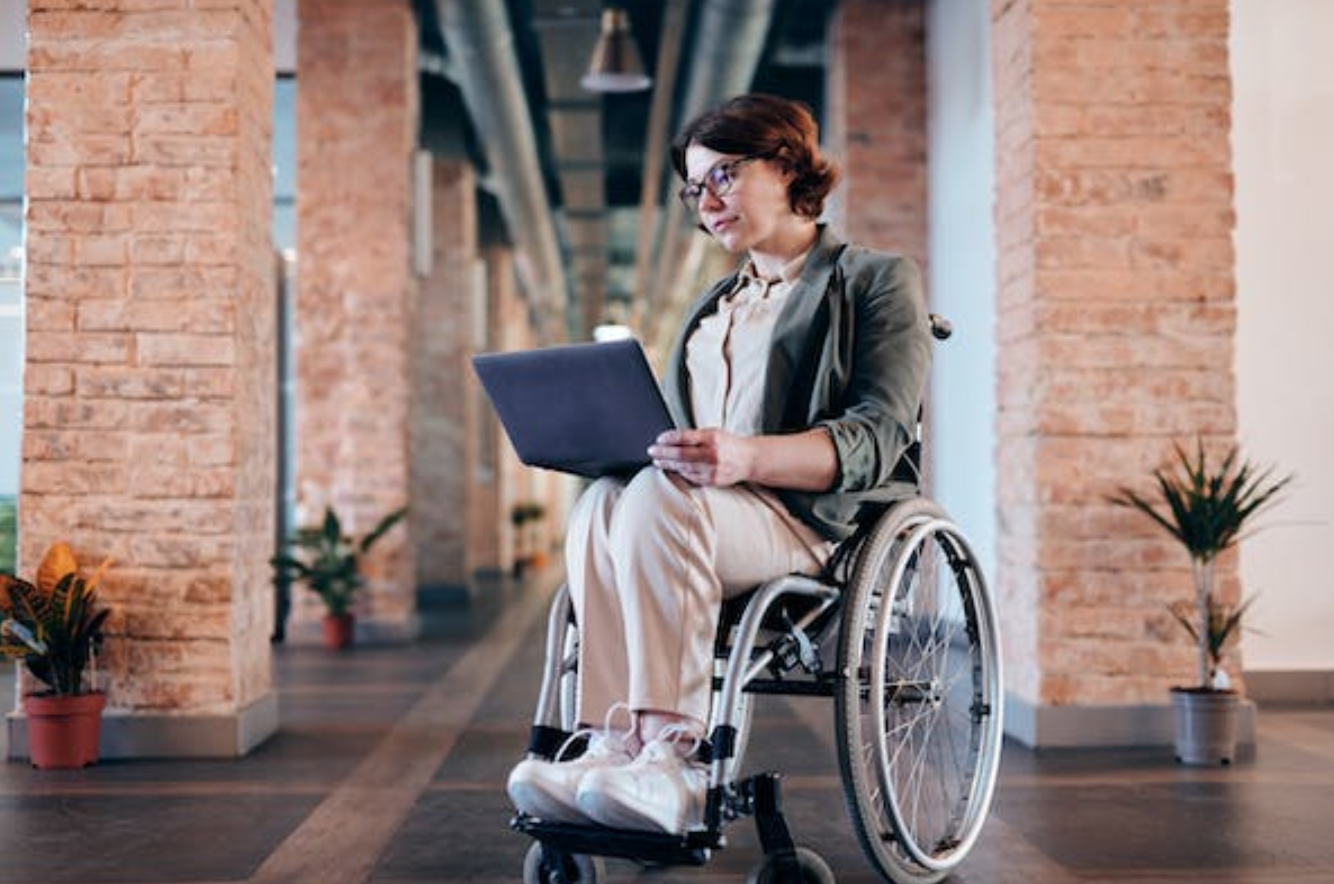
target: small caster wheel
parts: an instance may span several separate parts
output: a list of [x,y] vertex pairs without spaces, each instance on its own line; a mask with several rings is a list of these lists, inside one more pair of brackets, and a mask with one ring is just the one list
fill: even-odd
[[605,877],[605,863],[601,857],[566,853],[545,849],[541,842],[535,841],[530,847],[525,857],[523,869],[523,884],[601,884]]
[[747,884],[836,884],[835,876],[824,860],[812,850],[802,847],[796,847],[795,857],[799,873],[799,882],[790,882],[782,880],[776,858],[771,856],[766,856],[762,863],[753,869],[747,879]]

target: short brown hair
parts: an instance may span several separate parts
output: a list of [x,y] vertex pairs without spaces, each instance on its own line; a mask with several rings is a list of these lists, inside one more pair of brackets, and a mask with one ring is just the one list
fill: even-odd
[[674,168],[683,181],[687,178],[685,154],[688,147],[695,143],[723,154],[757,157],[777,161],[793,176],[788,189],[790,205],[794,212],[804,217],[817,218],[823,210],[825,200],[838,180],[839,170],[820,153],[818,126],[811,111],[803,103],[758,92],[735,97],[698,116],[684,127],[671,143],[671,155]]

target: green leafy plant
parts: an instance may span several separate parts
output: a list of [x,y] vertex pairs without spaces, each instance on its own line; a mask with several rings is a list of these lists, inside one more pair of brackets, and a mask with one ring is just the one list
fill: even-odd
[[1196,646],[1198,689],[1209,690],[1215,686],[1221,658],[1227,644],[1239,634],[1242,619],[1250,601],[1236,607],[1220,603],[1214,592],[1216,557],[1242,539],[1257,515],[1278,502],[1280,493],[1293,481],[1293,475],[1275,476],[1273,467],[1260,467],[1244,458],[1235,446],[1217,463],[1210,462],[1202,441],[1197,439],[1194,454],[1174,443],[1175,462],[1153,471],[1155,493],[1145,496],[1123,485],[1110,499],[1112,503],[1142,512],[1179,542],[1190,556],[1195,590],[1194,604],[1170,606],[1173,615],[1186,629]]
[[357,590],[363,585],[360,559],[407,514],[407,508],[401,508],[385,516],[369,533],[358,539],[345,534],[339,517],[332,507],[327,507],[321,525],[300,528],[287,539],[284,550],[270,559],[278,578],[303,583],[320,597],[330,615],[341,616],[349,613]]
[[529,522],[540,521],[545,515],[545,508],[541,503],[533,501],[525,501],[516,503],[512,506],[510,516],[512,524],[517,528],[521,528]]
[[8,575],[0,575],[0,654],[23,661],[28,671],[54,695],[70,696],[88,692],[85,675],[103,638],[103,628],[110,611],[98,604],[97,585],[111,560],[104,561],[90,580],[80,575],[76,558],[67,543],[55,543],[48,549],[32,582]]
[[1202,633],[1193,604],[1182,602],[1175,603],[1169,606],[1170,613],[1198,646],[1203,645],[1206,649],[1209,657],[1208,686],[1217,689],[1226,687],[1226,676],[1222,668],[1223,657],[1228,646],[1240,633],[1245,612],[1254,601],[1254,597],[1234,606],[1217,600],[1211,593],[1206,599],[1207,615],[1207,627]]

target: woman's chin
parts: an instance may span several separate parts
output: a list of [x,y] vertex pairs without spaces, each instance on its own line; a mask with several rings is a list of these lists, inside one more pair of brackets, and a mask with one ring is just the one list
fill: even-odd
[[731,253],[735,253],[745,250],[740,235],[729,226],[718,230],[712,231],[711,234],[716,243]]

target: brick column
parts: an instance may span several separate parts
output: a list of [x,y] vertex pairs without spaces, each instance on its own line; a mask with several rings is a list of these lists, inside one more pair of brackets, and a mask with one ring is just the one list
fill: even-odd
[[433,251],[432,274],[422,283],[415,335],[415,403],[412,470],[415,505],[414,538],[419,583],[426,587],[468,588],[471,582],[468,525],[479,517],[468,504],[468,491],[476,474],[476,383],[469,360],[475,349],[479,318],[476,314],[484,295],[478,246],[475,175],[467,161],[436,159],[433,166]]
[[924,0],[885,3],[880,0],[845,0],[839,3],[830,26],[831,45],[825,134],[830,153],[841,162],[844,176],[832,213],[847,237],[862,244],[908,255],[925,268],[927,227],[925,4]]
[[[270,242],[272,62],[270,4],[256,0],[220,0],[201,10],[192,5],[109,0],[90,6],[45,0],[28,2],[25,410],[20,508],[20,570],[29,573],[51,541],[69,540],[86,563],[113,556],[103,595],[114,612],[102,667],[110,708],[102,745],[103,755],[241,755],[277,728],[276,702],[270,678],[271,583],[268,565],[274,520],[274,258]],[[23,751],[22,722],[15,722],[11,751]]]
[[[415,503],[410,485],[410,403],[416,282],[411,272],[411,170],[417,135],[418,97],[415,23],[407,0],[299,0],[297,119],[298,145],[298,216],[296,485],[300,523],[318,521],[326,504],[336,505],[350,531],[362,534],[393,508]],[[357,606],[358,628],[372,637],[401,639],[416,634],[415,574],[411,543],[415,512],[376,547],[367,563],[368,586]],[[313,594],[297,588],[293,601],[298,637],[310,634],[312,621],[323,612]]]
[[[1190,650],[1165,611],[1165,603],[1190,596],[1188,565],[1182,552],[1136,515],[1109,506],[1104,499],[1119,483],[1139,483],[1170,451],[1170,441],[1202,435],[1221,446],[1236,432],[1233,354],[1235,319],[1227,0],[1073,6],[1054,0],[997,0],[992,4],[996,117],[998,268],[998,436],[1000,592],[1012,710],[1009,723],[1021,738],[1036,744],[1167,741],[1171,729],[1162,717],[1139,713],[1166,703],[1168,686],[1188,680]],[[1235,592],[1235,562],[1224,560],[1219,575]]]
[[[492,413],[485,418],[493,422],[491,429],[481,430],[485,446],[482,457],[492,457],[497,481],[495,492],[496,546],[496,563],[501,570],[508,571],[514,567],[519,540],[510,519],[512,507],[519,502],[541,501],[549,512],[539,531],[550,545],[563,537],[563,517],[557,510],[561,502],[551,490],[558,474],[530,468],[521,463]],[[484,253],[487,265],[489,330],[490,347],[500,350],[522,350],[540,346],[536,329],[533,325],[528,305],[519,288],[512,248],[490,247]]]

